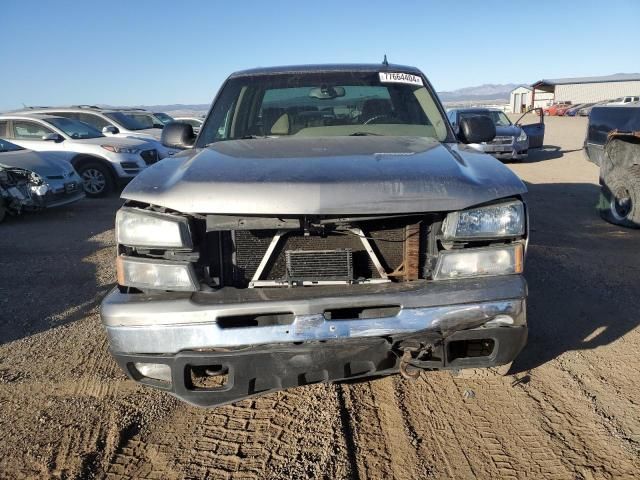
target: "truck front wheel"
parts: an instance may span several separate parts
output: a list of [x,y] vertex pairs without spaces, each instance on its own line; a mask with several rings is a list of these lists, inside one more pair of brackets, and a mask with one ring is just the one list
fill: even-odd
[[633,228],[640,228],[640,165],[636,165],[625,169],[614,168],[605,178],[601,189],[599,208],[600,213],[603,219],[613,224]]

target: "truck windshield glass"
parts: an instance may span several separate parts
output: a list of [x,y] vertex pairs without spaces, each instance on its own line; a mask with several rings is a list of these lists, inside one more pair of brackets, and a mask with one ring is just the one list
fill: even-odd
[[2,139],[0,139],[0,152],[7,152],[14,151],[23,150],[24,148],[14,144]]
[[103,137],[102,133],[93,127],[85,123],[71,119],[62,117],[56,117],[54,118],[47,119],[47,122],[61,130],[68,136],[73,139],[87,139]]
[[490,111],[476,112],[462,112],[460,115],[461,118],[467,118],[472,116],[479,115],[488,116],[494,122],[495,126],[509,126],[513,124],[509,119],[503,112],[499,111]]
[[444,142],[448,134],[446,123],[432,95],[425,86],[407,83],[382,83],[378,72],[329,72],[331,73],[261,75],[235,78],[227,82],[206,121],[198,140],[198,147],[219,141],[260,137],[284,137],[378,135],[428,137]]

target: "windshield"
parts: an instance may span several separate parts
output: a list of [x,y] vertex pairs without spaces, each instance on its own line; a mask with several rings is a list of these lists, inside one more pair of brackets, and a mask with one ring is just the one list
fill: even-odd
[[142,117],[138,118],[133,114],[129,113],[119,112],[111,112],[109,113],[104,113],[107,117],[125,129],[131,131],[142,130],[150,128],[153,128],[153,126],[148,126],[148,119],[144,121],[143,117],[147,116],[151,114],[142,114]]
[[493,122],[495,126],[509,126],[513,124],[506,115],[501,111],[486,110],[488,111],[464,112],[460,112],[460,118],[467,118],[478,115],[488,116]]
[[103,137],[102,133],[93,127],[83,122],[63,117],[56,117],[54,118],[47,118],[46,121],[57,128],[62,131],[68,136],[73,139],[87,139]]
[[449,133],[436,101],[423,83],[422,78],[413,75],[371,72],[326,72],[321,73],[261,75],[231,79],[227,82],[206,121],[198,140],[199,147],[218,141],[257,137],[382,135],[399,136],[419,136],[444,141]]
[[14,144],[2,139],[0,139],[0,152],[8,152],[13,151],[24,150],[24,148]]
[[163,124],[165,125],[174,121],[172,117],[165,113],[161,112],[156,112],[152,115],[156,118]]

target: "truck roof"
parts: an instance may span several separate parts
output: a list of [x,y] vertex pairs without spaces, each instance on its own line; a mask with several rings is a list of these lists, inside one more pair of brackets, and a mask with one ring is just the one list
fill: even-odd
[[379,64],[316,64],[266,67],[262,67],[238,71],[231,74],[229,78],[234,78],[246,76],[250,76],[291,73],[311,73],[334,72],[375,72],[386,71],[408,73],[416,75],[421,75],[421,71],[415,67],[402,65],[377,63]]

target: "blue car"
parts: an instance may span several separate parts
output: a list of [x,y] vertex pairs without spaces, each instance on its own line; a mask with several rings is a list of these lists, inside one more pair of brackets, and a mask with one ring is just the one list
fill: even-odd
[[452,109],[447,112],[449,120],[457,134],[460,120],[465,117],[479,115],[487,116],[492,119],[496,128],[496,136],[492,141],[479,144],[468,144],[471,148],[491,155],[499,159],[508,160],[522,160],[527,158],[529,148],[542,148],[544,137],[544,119],[541,109],[535,109],[535,113],[539,115],[539,121],[526,125],[521,125],[520,121],[528,112],[521,117],[515,124],[499,109],[483,108],[465,108],[463,109]]

